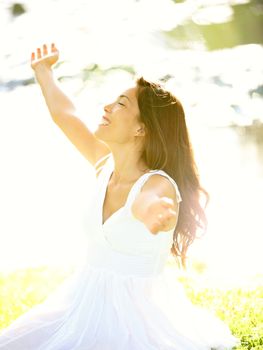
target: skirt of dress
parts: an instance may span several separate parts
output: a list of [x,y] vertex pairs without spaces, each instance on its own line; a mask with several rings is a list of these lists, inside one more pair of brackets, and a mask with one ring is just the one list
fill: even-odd
[[131,350],[193,350],[230,349],[239,342],[223,322],[207,311],[195,306],[188,300],[180,283],[164,272],[156,276],[146,277],[131,275],[121,275],[113,271],[86,264],[80,267],[57,288],[46,300],[15,320],[12,324],[0,333],[0,349],[11,350]]

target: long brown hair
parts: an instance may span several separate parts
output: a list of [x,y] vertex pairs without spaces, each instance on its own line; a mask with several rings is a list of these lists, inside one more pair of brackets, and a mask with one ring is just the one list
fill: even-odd
[[[209,196],[207,192],[200,184],[198,170],[194,158],[192,146],[190,141],[186,123],[184,110],[180,101],[171,93],[166,90],[159,84],[147,81],[142,76],[136,80],[137,90],[137,96],[140,113],[140,121],[144,123],[146,129],[145,142],[141,157],[146,164],[151,169],[162,169],[175,180],[179,188],[182,199],[180,206],[179,215],[173,238],[173,245],[170,252],[181,261],[182,265],[185,267],[187,249],[197,236],[197,230],[201,228],[205,232],[207,225],[207,219],[204,210],[209,200]],[[201,195],[205,196],[206,202],[203,208],[201,205]]]

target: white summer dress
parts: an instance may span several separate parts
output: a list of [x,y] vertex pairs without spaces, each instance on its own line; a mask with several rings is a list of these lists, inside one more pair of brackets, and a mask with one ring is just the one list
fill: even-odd
[[164,272],[164,266],[169,255],[173,240],[173,230],[153,235],[144,224],[132,216],[131,205],[147,179],[154,174],[160,174],[170,179],[177,193],[177,202],[181,201],[180,193],[174,180],[162,170],[151,170],[140,177],[131,188],[125,205],[117,211],[103,223],[102,210],[108,183],[114,168],[114,161],[111,153],[96,180],[96,185],[89,210],[87,240],[87,260],[44,301],[16,319],[12,324],[0,332],[0,349],[11,350],[191,350],[230,349],[235,345],[236,341],[226,324],[207,311],[194,306],[185,296],[181,285]]

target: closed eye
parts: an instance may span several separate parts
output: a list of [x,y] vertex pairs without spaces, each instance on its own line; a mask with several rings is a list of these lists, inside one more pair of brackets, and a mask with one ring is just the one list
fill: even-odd
[[124,106],[125,106],[125,105],[119,102],[118,103],[119,105]]

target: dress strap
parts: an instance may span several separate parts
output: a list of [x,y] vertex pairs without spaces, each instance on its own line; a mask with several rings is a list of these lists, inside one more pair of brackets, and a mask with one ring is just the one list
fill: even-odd
[[[104,156],[98,160],[94,166],[96,170],[96,175],[100,170],[102,174],[103,171],[105,171],[104,169],[109,167],[111,160],[112,162],[111,157],[112,159],[111,155],[113,154],[110,153],[105,156]],[[102,165],[100,165],[97,169],[96,167],[100,164],[102,163]],[[106,162],[103,163],[103,162],[106,158]]]
[[95,163],[94,167],[96,168],[98,164],[101,164],[99,163],[106,159],[112,154],[110,153],[108,153],[108,154],[102,157]]
[[174,179],[165,172],[165,171],[156,169],[158,170],[151,170],[140,177],[133,187],[129,194],[129,196],[127,200],[127,205],[130,207],[133,202],[134,201],[136,196],[138,195],[146,181],[153,175],[158,174],[168,178],[173,185],[175,189],[176,193],[177,203],[181,203],[182,199],[179,189]]

